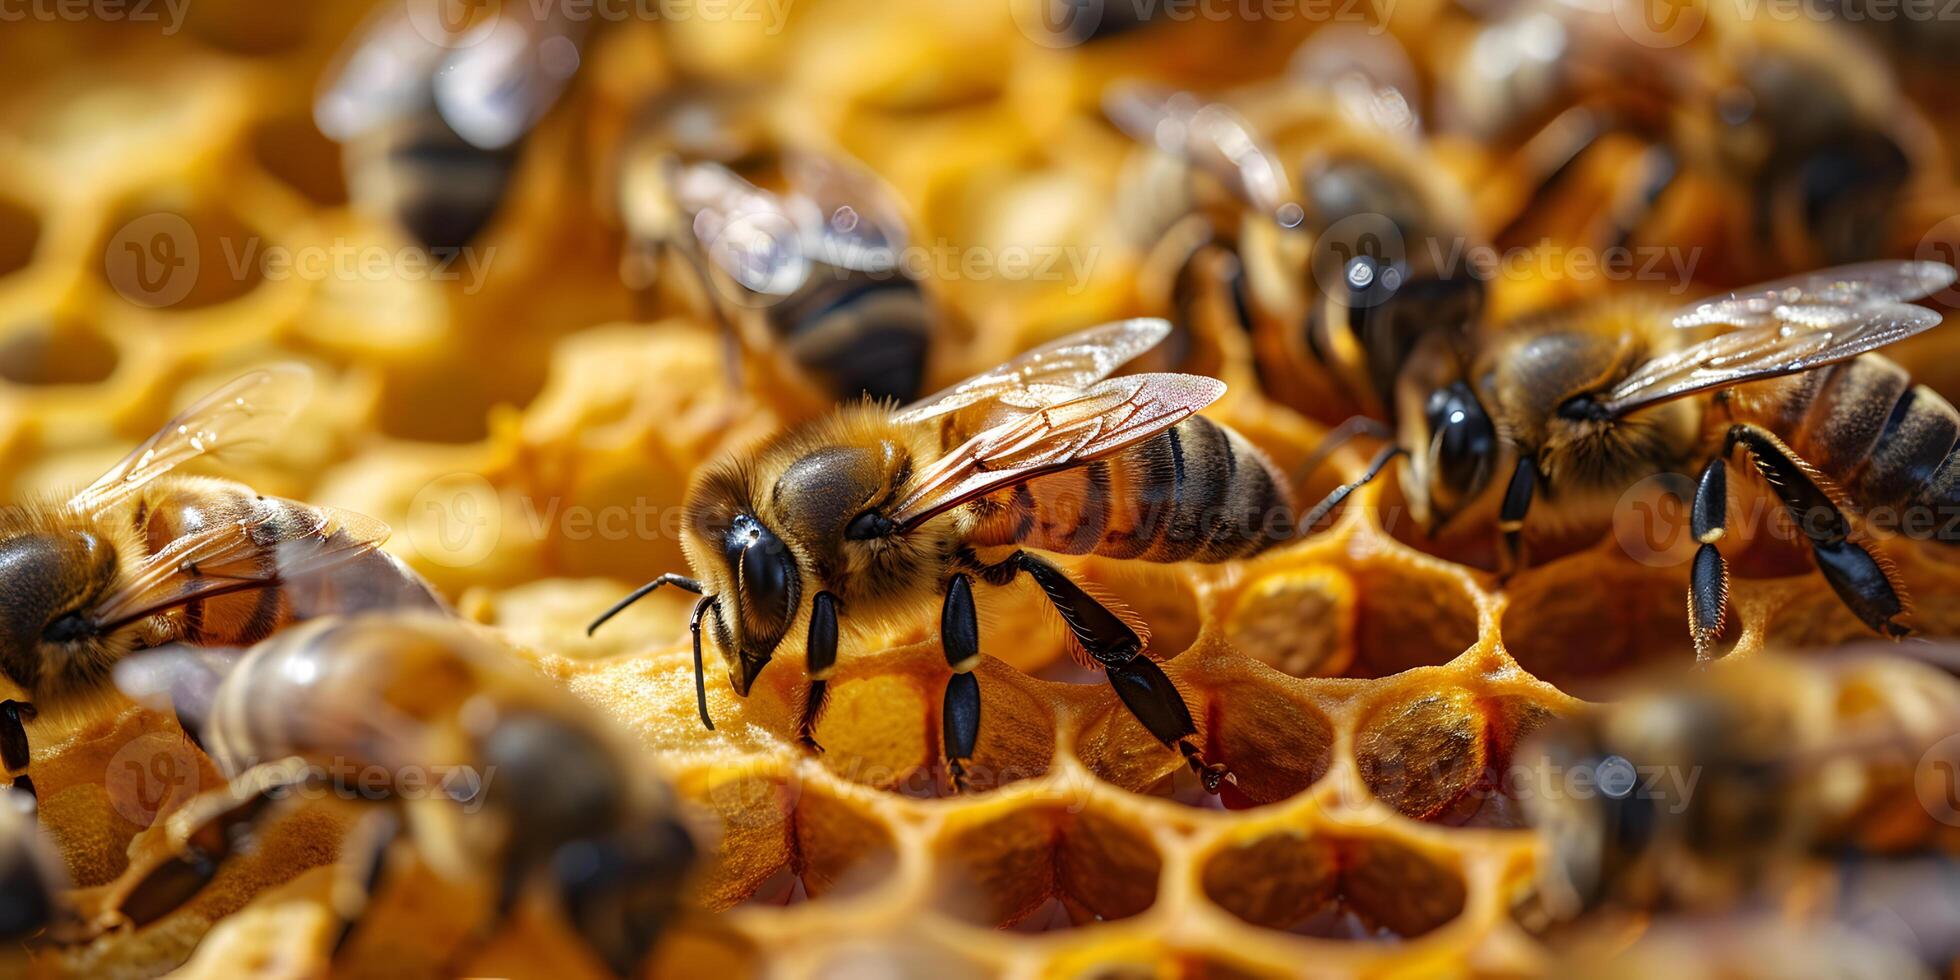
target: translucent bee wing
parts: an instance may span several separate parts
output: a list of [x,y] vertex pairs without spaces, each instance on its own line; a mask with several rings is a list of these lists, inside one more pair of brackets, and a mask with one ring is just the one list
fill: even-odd
[[798,224],[780,197],[754,186],[723,166],[702,162],[679,168],[674,175],[675,201],[691,217],[693,238],[708,259],[741,287],[755,293],[780,296],[790,294],[803,285],[811,269]]
[[1142,374],[1104,380],[1085,389],[1045,384],[1019,386],[1000,399],[1026,412],[978,433],[956,449],[917,472],[890,517],[900,527],[913,526],[962,503],[1033,478],[1103,458],[1160,433],[1202,409],[1224,394],[1225,383],[1210,378],[1178,374]]
[[1415,101],[1419,90],[1415,70],[1406,50],[1393,36],[1352,25],[1341,25],[1317,31],[1289,62],[1288,77],[1308,87],[1331,95],[1346,115],[1387,132],[1417,134],[1423,126]]
[[1719,325],[1750,327],[1781,320],[1830,315],[1815,308],[1844,308],[1876,303],[1905,303],[1944,289],[1955,281],[1955,269],[1941,262],[1879,261],[1837,267],[1756,285],[1682,308],[1672,318],[1674,327],[1688,329]]
[[901,423],[919,422],[971,406],[984,400],[1002,398],[1009,393],[1042,386],[1079,390],[1112,374],[1117,368],[1159,344],[1171,331],[1169,323],[1163,319],[1137,318],[1086,329],[1030,350],[1002,364],[900,409],[893,419]]
[[1250,207],[1290,226],[1298,221],[1280,219],[1294,199],[1292,188],[1274,153],[1268,148],[1245,119],[1226,105],[1205,102],[1193,95],[1142,84],[1113,87],[1104,98],[1104,115],[1133,139],[1156,148],[1217,179]]
[[343,143],[390,120],[424,106],[431,97],[430,80],[450,49],[424,34],[413,19],[409,4],[386,5],[357,32],[313,104],[315,123],[324,135]]
[[1801,372],[1859,355],[1932,328],[1941,322],[1940,313],[1905,303],[1869,301],[1857,306],[1802,305],[1778,308],[1773,322],[1737,329],[1650,360],[1612,388],[1600,405],[1608,414],[1617,416],[1655,403],[1714,388]]
[[311,395],[312,373],[300,364],[279,364],[256,370],[227,383],[184,410],[103,475],[68,501],[69,508],[82,513],[96,514],[194,457],[269,442],[281,434]]
[[[85,611],[90,622],[102,634],[189,602],[260,589],[305,587],[308,592],[316,591],[319,583],[339,573],[371,575],[358,561],[376,550],[389,534],[387,524],[358,514],[282,501],[280,507],[264,507],[251,518],[226,523],[178,538],[133,567],[122,582]],[[294,609],[298,615],[313,615],[329,609]],[[283,518],[302,514],[306,520],[296,526]]]
[[909,239],[905,219],[892,190],[868,171],[844,161],[807,153],[787,153],[784,166],[795,195],[791,202],[807,212],[799,216],[799,225],[805,232],[807,254],[836,267],[871,272],[893,269]]
[[515,7],[507,5],[482,34],[451,52],[432,81],[433,97],[444,120],[460,137],[480,149],[497,150],[513,144],[536,124],[557,100],[581,64],[581,53],[576,35],[556,17],[536,22],[513,15]]

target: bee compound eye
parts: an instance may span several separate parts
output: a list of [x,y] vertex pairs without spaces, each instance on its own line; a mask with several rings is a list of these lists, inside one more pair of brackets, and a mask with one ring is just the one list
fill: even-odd
[[794,557],[784,543],[767,527],[749,515],[742,515],[732,524],[726,544],[728,555],[738,574],[742,609],[745,618],[759,638],[779,638],[786,631],[794,613],[800,590],[800,581]]
[[1427,419],[1437,450],[1436,466],[1440,480],[1461,496],[1471,496],[1481,489],[1491,469],[1489,463],[1496,450],[1497,442],[1495,429],[1487,413],[1465,382],[1458,381],[1431,394],[1426,408]]
[[845,537],[850,540],[869,540],[888,536],[895,530],[895,526],[891,520],[884,515],[875,511],[868,511],[855,517],[846,528]]
[[71,611],[55,618],[47,624],[43,631],[43,640],[55,643],[68,643],[82,638],[91,632],[91,627],[87,620],[77,611]]

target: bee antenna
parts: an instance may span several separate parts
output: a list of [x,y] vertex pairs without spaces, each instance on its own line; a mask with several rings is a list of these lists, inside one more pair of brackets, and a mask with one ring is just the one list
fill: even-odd
[[1330,493],[1306,515],[1296,527],[1296,533],[1303,535],[1311,532],[1314,527],[1353,492],[1375,479],[1391,460],[1400,455],[1406,455],[1406,451],[1399,446],[1389,445],[1382,448],[1373,459],[1364,473],[1354,481],[1342,485]]
[[586,632],[587,636],[592,636],[599,627],[647,595],[665,585],[673,585],[698,595],[702,594],[703,589],[698,581],[672,573],[666,573],[633,591],[606,610],[588,625]]
[[1379,439],[1390,439],[1394,431],[1385,423],[1365,415],[1355,415],[1328,431],[1309,456],[1294,472],[1294,483],[1303,483],[1329,458],[1343,446],[1357,437],[1364,436]]

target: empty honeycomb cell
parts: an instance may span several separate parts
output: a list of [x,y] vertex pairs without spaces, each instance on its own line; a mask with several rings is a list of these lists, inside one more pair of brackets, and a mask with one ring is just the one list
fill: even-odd
[[790,867],[793,847],[792,806],[795,794],[778,773],[721,765],[682,774],[675,782],[681,797],[706,810],[706,820],[720,831],[711,858],[696,880],[695,889],[699,904],[711,910],[724,910],[750,897],[775,875]]
[[1057,851],[1061,897],[1073,909],[1079,909],[1098,920],[1115,920],[1139,914],[1154,904],[1163,860],[1148,836],[1136,827],[1134,816],[1120,817],[1090,807],[1069,818]]
[[[1648,568],[1618,557],[1591,551],[1523,572],[1508,587],[1509,600],[1501,621],[1505,650],[1530,674],[1580,698],[1606,689],[1614,677],[1651,665],[1691,663],[1694,658],[1686,612],[1686,568]],[[1731,615],[1722,641],[1729,644],[1738,633],[1738,616]],[[1573,588],[1573,582],[1588,582],[1587,589]]]
[[187,206],[154,199],[132,201],[113,214],[93,255],[102,256],[102,262],[90,264],[112,294],[137,307],[184,314],[244,297],[264,282],[269,239],[224,205],[205,202]]
[[871,890],[883,882],[896,863],[895,846],[890,832],[882,823],[863,814],[860,804],[852,804],[806,785],[797,798],[795,812],[798,871],[806,893],[813,899],[833,895],[848,895]]
[[1207,758],[1225,764],[1238,779],[1220,789],[1227,806],[1253,806],[1277,802],[1294,796],[1316,783],[1331,765],[1334,726],[1324,714],[1306,700],[1259,677],[1251,676],[1208,684],[1212,708],[1206,719]]
[[308,114],[290,114],[257,121],[246,134],[253,159],[270,174],[305,197],[312,204],[324,207],[339,206],[347,201],[346,182],[338,147],[321,133]]
[[1420,684],[1396,694],[1370,710],[1355,735],[1354,748],[1362,778],[1377,798],[1405,815],[1418,820],[1437,820],[1450,816],[1486,777],[1490,751],[1489,720],[1481,700],[1471,691]]
[[1298,830],[1285,830],[1219,849],[1204,859],[1200,880],[1207,898],[1239,919],[1269,929],[1291,931],[1323,912],[1333,901],[1339,884],[1339,855],[1331,840]]
[[1013,924],[1039,909],[1055,894],[1057,870],[1055,857],[1056,821],[1053,812],[1039,807],[1019,807],[1002,812],[993,809],[979,814],[960,814],[934,844],[936,905],[943,913],[978,925],[993,926]]
[[1338,676],[1346,672],[1354,657],[1354,637],[1359,601],[1353,578],[1334,566],[1316,564],[1297,567],[1281,567],[1251,579],[1238,595],[1225,621],[1226,638],[1235,648],[1283,672],[1297,677]]
[[1445,664],[1476,644],[1479,634],[1476,602],[1465,581],[1434,566],[1429,560],[1393,551],[1355,567],[1352,578],[1360,598],[1355,636],[1355,655],[1345,674],[1350,677],[1381,678],[1415,667]]
[[13,384],[33,387],[53,385],[85,385],[104,381],[114,373],[120,359],[117,345],[98,330],[78,320],[48,316],[13,325],[0,334],[0,377]]
[[1461,875],[1419,851],[1386,837],[1344,841],[1341,848],[1341,894],[1344,904],[1366,924],[1408,939],[1426,934],[1456,918],[1464,909],[1468,890]]
[[824,750],[819,758],[826,769],[847,780],[883,790],[920,785],[915,775],[928,768],[937,756],[928,721],[938,706],[911,676],[894,674],[873,674],[835,679],[830,686],[830,697],[813,735]]
[[0,277],[7,276],[24,268],[31,262],[42,231],[42,222],[37,212],[16,200],[0,196]]

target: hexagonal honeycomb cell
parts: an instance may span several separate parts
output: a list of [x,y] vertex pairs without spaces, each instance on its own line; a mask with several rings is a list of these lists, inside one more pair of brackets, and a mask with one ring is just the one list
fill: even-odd
[[[1123,145],[1094,112],[1102,85],[1142,65],[1162,82],[1216,89],[1277,71],[1312,25],[1201,24],[1186,44],[1140,33],[1081,50],[1030,43],[1027,3],[799,1],[778,30],[690,19],[597,31],[587,65],[622,75],[576,86],[530,138],[503,208],[475,245],[483,276],[429,277],[401,231],[350,201],[342,158],[309,113],[322,74],[362,16],[361,5],[196,4],[182,32],[135,23],[9,24],[0,53],[21,75],[0,102],[0,496],[22,502],[84,484],[187,401],[254,364],[296,360],[316,368],[319,392],[289,440],[207,470],[390,522],[389,549],[541,674],[628,732],[700,826],[706,858],[649,971],[656,976],[1292,976],[1535,975],[1556,961],[1510,914],[1531,880],[1540,847],[1505,777],[1520,743],[1641,667],[1689,661],[1686,550],[1638,561],[1613,539],[1562,544],[1508,580],[1493,574],[1489,542],[1424,537],[1391,479],[1358,490],[1324,529],[1244,562],[1156,567],[1092,558],[1062,562],[1152,624],[1150,651],[1190,702],[1204,753],[1237,776],[1212,797],[1066,649],[1059,624],[1030,583],[983,591],[982,727],[967,795],[953,794],[941,764],[940,695],[950,674],[932,622],[894,623],[843,655],[810,751],[797,742],[801,663],[787,655],[742,699],[710,669],[711,732],[697,722],[686,598],[658,593],[591,637],[584,625],[631,586],[685,566],[676,529],[689,478],[701,464],[795,421],[730,373],[716,324],[647,305],[618,279],[622,234],[603,187],[608,88],[644,74],[725,82],[761,73],[780,90],[783,124],[852,152],[895,185],[925,241],[981,250],[1044,242],[1087,260],[1063,277],[947,274],[930,285],[946,319],[930,380],[947,383],[1076,327],[1134,314],[1142,259],[1118,234]],[[332,861],[359,808],[320,804],[281,816],[195,900],[155,924],[18,960],[30,976],[320,976],[337,936]],[[219,776],[165,716],[128,705],[39,720],[32,729],[41,821],[85,903],[160,851],[167,813]],[[603,967],[547,913],[520,906],[487,930],[495,895],[408,862],[332,962],[336,975],[603,975]],[[1732,657],[1865,635],[1823,580],[1771,563],[1739,570],[1722,647]],[[1259,396],[1249,379],[1210,410],[1290,471],[1315,451],[1327,429]],[[1914,624],[1931,635],[1960,635],[1960,563],[1936,546],[1887,541],[1881,547],[1920,601]],[[130,746],[151,746],[180,765],[143,807],[112,776]],[[1897,358],[1950,395],[1960,392],[1950,336],[1916,338]],[[370,271],[316,276],[243,256],[339,249],[376,257]],[[1361,474],[1367,457],[1349,447],[1293,489],[1305,501]],[[144,259],[195,264],[162,292],[142,274]]]

